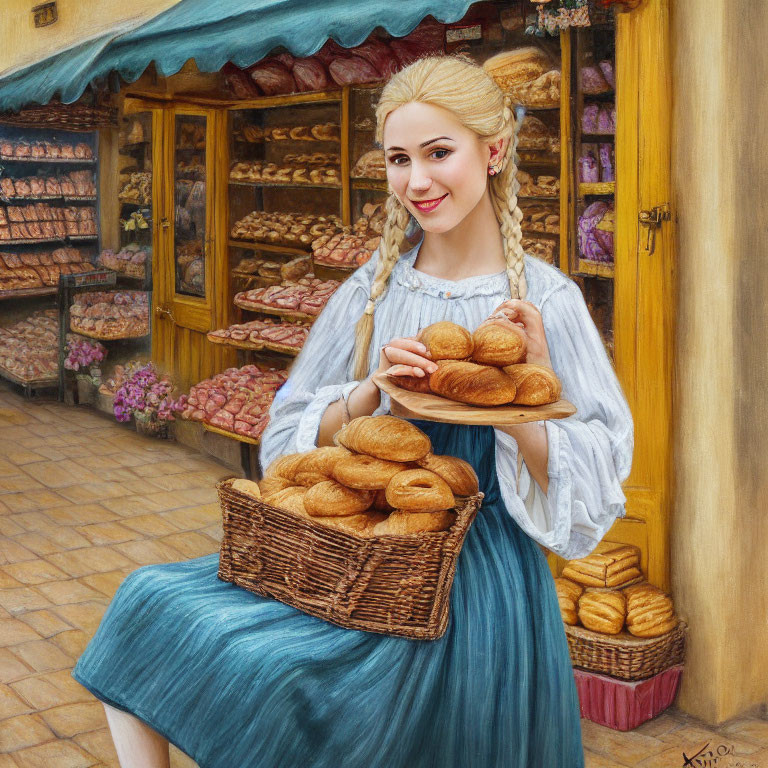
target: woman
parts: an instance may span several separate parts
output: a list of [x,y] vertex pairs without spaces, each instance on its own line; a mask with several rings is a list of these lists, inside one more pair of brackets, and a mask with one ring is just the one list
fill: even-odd
[[[123,768],[167,766],[167,738],[208,768],[299,766],[366,768],[580,768],[583,764],[577,696],[553,583],[538,543],[568,558],[588,554],[623,510],[621,482],[630,473],[633,433],[630,412],[578,287],[558,270],[523,254],[514,157],[514,119],[502,93],[482,69],[453,58],[425,58],[395,75],[384,90],[377,110],[378,136],[384,147],[389,185],[388,216],[379,252],[340,287],[316,322],[286,384],[275,399],[260,453],[263,467],[282,454],[329,444],[347,416],[388,412],[389,402],[372,381],[373,372],[422,376],[435,368],[415,334],[433,322],[448,319],[472,330],[498,308],[521,327],[528,338],[528,361],[553,366],[578,413],[568,419],[500,428],[416,422],[431,438],[434,451],[464,458],[475,466],[485,498],[460,555],[451,598],[451,617],[446,634],[436,642],[417,641],[343,629],[216,580],[217,556],[139,569],[125,580],[73,675],[104,702]],[[420,245],[401,255],[404,232],[413,219],[424,233]]]

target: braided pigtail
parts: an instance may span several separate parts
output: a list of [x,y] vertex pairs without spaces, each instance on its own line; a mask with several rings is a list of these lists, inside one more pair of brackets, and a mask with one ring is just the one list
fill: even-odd
[[517,178],[517,136],[521,119],[516,121],[509,104],[509,97],[504,97],[504,117],[505,133],[509,130],[508,126],[512,126],[509,146],[501,173],[490,178],[490,188],[491,198],[504,240],[504,251],[511,294],[512,298],[524,299],[527,294],[527,285],[524,268],[524,253],[522,245],[522,212],[518,205],[518,195],[520,184]]
[[387,215],[379,247],[379,258],[369,298],[363,314],[358,321],[355,330],[355,344],[354,371],[355,379],[361,380],[368,375],[370,345],[373,333],[375,304],[386,291],[390,275],[400,256],[400,250],[410,218],[407,210],[393,193],[389,195],[385,208]]

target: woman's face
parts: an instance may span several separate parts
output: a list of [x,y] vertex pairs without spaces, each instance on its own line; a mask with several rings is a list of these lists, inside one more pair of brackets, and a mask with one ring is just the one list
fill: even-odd
[[383,140],[388,181],[394,193],[416,219],[425,232],[443,233],[452,230],[475,208],[486,193],[489,161],[493,153],[489,144],[459,122],[450,111],[427,103],[411,102],[399,107],[389,114],[384,125]]

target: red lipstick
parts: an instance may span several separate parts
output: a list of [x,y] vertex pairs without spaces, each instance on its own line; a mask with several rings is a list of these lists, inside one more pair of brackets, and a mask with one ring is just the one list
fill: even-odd
[[434,211],[443,200],[447,197],[447,192],[446,194],[438,198],[427,200],[410,200],[418,210],[423,213],[428,213]]

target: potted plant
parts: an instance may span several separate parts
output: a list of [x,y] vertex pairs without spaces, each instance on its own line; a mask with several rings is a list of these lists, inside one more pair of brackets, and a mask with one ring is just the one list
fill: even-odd
[[169,377],[159,374],[150,362],[136,371],[116,392],[113,405],[113,411],[117,421],[128,422],[133,416],[137,432],[158,437],[169,438],[169,423],[174,420],[172,405],[172,395],[173,385]]
[[78,403],[83,404],[94,403],[96,390],[101,383],[101,365],[107,354],[106,348],[98,342],[73,337],[68,340],[67,349],[67,355],[64,361],[64,368],[76,372],[76,377],[78,393]]

